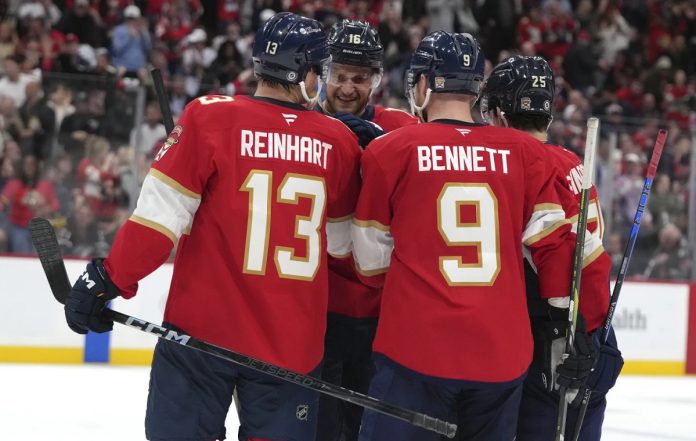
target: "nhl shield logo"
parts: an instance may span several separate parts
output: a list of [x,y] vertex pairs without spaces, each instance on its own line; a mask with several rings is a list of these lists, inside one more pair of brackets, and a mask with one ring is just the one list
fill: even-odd
[[531,110],[531,99],[528,97],[522,97],[520,103],[522,111],[523,110]]
[[436,90],[437,89],[443,89],[445,86],[445,78],[443,77],[435,77],[434,82]]
[[305,421],[308,419],[309,409],[309,405],[304,404],[302,405],[298,405],[296,409],[296,417],[298,420]]

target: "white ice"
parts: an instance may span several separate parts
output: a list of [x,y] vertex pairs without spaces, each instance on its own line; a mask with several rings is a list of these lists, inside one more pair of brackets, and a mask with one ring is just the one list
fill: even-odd
[[[145,440],[143,425],[148,384],[148,368],[82,365],[56,365],[0,364],[0,441],[80,441],[95,440],[104,441]],[[603,441],[696,441],[696,377],[654,377],[622,376],[611,394],[604,425]],[[236,440],[237,422],[234,412],[230,412],[227,423],[228,439]]]

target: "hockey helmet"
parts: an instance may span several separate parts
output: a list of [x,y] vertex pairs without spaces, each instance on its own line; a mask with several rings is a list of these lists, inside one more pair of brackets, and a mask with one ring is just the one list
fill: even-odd
[[321,76],[325,76],[328,62],[330,58],[326,37],[318,21],[287,12],[282,12],[274,15],[257,31],[253,45],[252,56],[255,74],[260,77],[270,79],[287,84],[299,84],[303,82],[307,73],[313,69]]
[[[426,36],[422,40],[412,56],[406,74],[406,95],[410,102],[412,109],[420,113],[427,105],[431,93],[459,93],[477,96],[484,78],[485,56],[477,40],[471,35],[467,33],[451,33],[443,31],[436,31]],[[414,89],[422,74],[426,77],[428,84],[428,90],[423,104],[419,107],[415,102],[415,96]]]
[[545,59],[537,56],[525,56],[515,55],[498,64],[493,70],[483,86],[479,103],[482,116],[487,119],[489,110],[498,107],[504,114],[511,115],[519,114],[547,116],[552,119],[555,89],[554,73]]
[[384,49],[376,31],[366,22],[344,19],[333,26],[328,37],[328,41],[332,62],[341,64],[345,64],[371,68],[382,71],[383,65]]

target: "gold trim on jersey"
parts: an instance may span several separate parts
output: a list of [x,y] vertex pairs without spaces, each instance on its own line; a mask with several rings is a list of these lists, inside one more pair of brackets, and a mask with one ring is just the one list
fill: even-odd
[[364,276],[370,277],[386,273],[388,271],[389,267],[381,268],[370,270],[364,270],[360,268],[356,260],[355,267],[357,272]]
[[348,221],[352,221],[354,215],[352,212],[351,214],[344,216],[336,218],[332,218],[328,217],[326,219],[327,222],[332,223],[338,223]]
[[584,259],[582,265],[583,269],[589,265],[597,259],[604,251],[604,249],[602,245],[601,244],[598,248],[586,257]]
[[136,215],[131,215],[129,219],[135,223],[136,223],[154,230],[164,235],[171,240],[173,244],[176,244],[177,238],[175,234],[170,230],[166,227],[160,224],[146,219]]
[[201,199],[201,195],[190,190],[172,178],[157,169],[151,168],[148,174],[184,195],[193,198],[197,199]]
[[563,207],[562,206],[558,204],[548,203],[544,203],[540,204],[534,205],[533,212],[548,211],[560,210],[563,211]]
[[556,222],[549,227],[534,235],[526,239],[523,243],[526,245],[530,245],[539,241],[551,234],[564,225],[570,224],[570,221],[566,219],[563,219]]
[[382,231],[389,232],[391,227],[386,226],[375,220],[362,220],[355,218],[352,221],[353,225],[363,228],[374,228]]

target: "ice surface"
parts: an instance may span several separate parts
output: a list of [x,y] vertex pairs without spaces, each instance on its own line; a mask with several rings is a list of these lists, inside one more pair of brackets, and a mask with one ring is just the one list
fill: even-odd
[[[56,365],[0,364],[0,440],[43,441],[88,441],[96,440],[105,441],[144,440],[144,418],[148,384],[149,368],[84,365]],[[696,377],[654,377],[622,376],[611,393],[604,425],[603,441],[696,441]],[[227,420],[228,439],[235,440],[238,422],[233,410]]]

